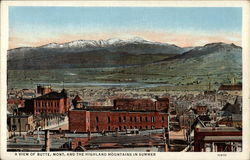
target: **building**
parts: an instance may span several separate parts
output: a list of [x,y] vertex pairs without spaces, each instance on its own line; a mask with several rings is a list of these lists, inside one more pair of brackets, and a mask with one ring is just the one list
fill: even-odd
[[43,85],[38,85],[37,88],[37,94],[45,95],[46,94],[52,92],[52,89],[50,85],[46,86],[47,85],[41,86]]
[[199,115],[206,115],[208,111],[208,110],[207,106],[196,106],[196,113]]
[[70,105],[69,97],[67,95],[66,91],[63,89],[60,93],[56,92],[50,92],[38,97],[30,99],[25,101],[25,112],[35,114],[33,115],[46,114],[63,114],[67,112],[68,112]]
[[[72,132],[93,132],[116,131],[124,131],[128,129],[132,129],[136,128],[142,130],[162,128],[167,128],[168,124],[168,100],[158,102],[147,99],[134,100],[130,99],[123,100],[114,100],[114,106],[106,107],[95,107],[97,106],[91,107],[91,106],[83,108],[76,108],[70,111],[69,112],[69,130]],[[128,106],[124,105],[127,104]]]
[[242,94],[242,85],[240,84],[234,84],[230,85],[222,85],[219,87],[218,92],[224,92],[232,95],[241,96]]
[[194,151],[197,152],[238,152],[242,151],[242,131],[237,129],[233,127],[208,127],[204,128],[196,128],[194,134]]
[[33,121],[33,116],[31,115],[14,115],[12,114],[7,116],[7,121],[8,129],[9,131],[20,132],[26,132],[34,130],[35,126],[34,122]]
[[167,98],[160,98],[156,97],[156,99],[151,98],[145,99],[134,99],[130,98],[124,99],[115,99],[114,102],[114,107],[116,110],[133,111],[133,110],[140,111],[159,111],[164,112],[168,111],[169,103],[169,99]]

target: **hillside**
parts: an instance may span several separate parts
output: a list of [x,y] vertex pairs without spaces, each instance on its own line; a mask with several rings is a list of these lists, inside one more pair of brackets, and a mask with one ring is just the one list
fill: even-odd
[[[162,84],[168,86],[173,86],[181,88],[185,87],[207,89],[208,82],[215,88],[222,84],[231,83],[232,78],[236,79],[237,84],[242,82],[242,48],[233,44],[217,43],[213,43],[188,49],[184,53],[176,52],[175,54],[169,53],[156,53],[151,54],[146,52],[140,54],[137,49],[115,51],[115,48],[121,49],[127,48],[124,46],[136,46],[139,48],[144,45],[149,46],[157,44],[142,44],[138,42],[131,44],[124,44],[121,46],[115,46],[112,51],[106,48],[92,49],[88,51],[71,52],[61,51],[60,48],[52,48],[55,52],[46,53],[40,50],[34,54],[24,51],[18,56],[9,58],[8,67],[8,83],[14,86],[21,83],[33,85],[35,83],[45,82],[48,83],[60,83],[63,81],[67,83],[79,83],[86,82],[107,83],[105,82],[120,83],[127,82],[131,83]],[[42,49],[51,51],[51,47]],[[26,58],[28,54],[32,59]]]
[[182,53],[186,50],[176,46],[165,43],[153,42],[142,39],[137,37],[137,38],[127,40],[113,39],[95,41],[91,40],[79,40],[66,43],[63,44],[51,43],[38,47],[29,47],[13,49],[8,51],[8,69],[12,70],[33,69],[55,69],[78,68],[87,68],[110,67],[116,67],[147,64],[174,56]]

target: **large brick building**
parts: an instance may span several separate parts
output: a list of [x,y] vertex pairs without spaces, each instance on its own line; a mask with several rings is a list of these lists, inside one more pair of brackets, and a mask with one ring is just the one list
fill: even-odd
[[166,97],[166,99],[160,99],[159,101],[154,99],[124,99],[114,100],[114,106],[108,107],[106,109],[103,107],[86,107],[81,109],[77,108],[69,111],[69,130],[72,132],[88,132],[117,131],[124,131],[127,129],[135,129],[133,128],[142,129],[154,129],[166,127],[168,126],[168,113],[169,101]]
[[63,114],[67,112],[68,112],[70,105],[69,97],[67,95],[66,91],[63,89],[60,93],[56,92],[51,92],[44,94],[41,96],[34,98],[25,101],[25,112],[31,113],[35,115],[44,114]]

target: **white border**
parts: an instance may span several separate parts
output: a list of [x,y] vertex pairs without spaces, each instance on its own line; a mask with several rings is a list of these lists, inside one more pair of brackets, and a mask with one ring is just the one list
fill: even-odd
[[[250,1],[230,1],[225,0],[221,1],[35,1],[1,1],[1,51],[0,58],[1,62],[0,67],[0,73],[1,77],[0,82],[0,101],[1,113],[0,117],[1,121],[1,129],[0,144],[1,150],[0,159],[59,159],[66,159],[70,158],[75,159],[100,159],[104,160],[117,159],[186,159],[229,159],[235,160],[239,159],[244,160],[250,159],[249,146],[249,123],[250,119],[249,115],[250,111],[249,109],[250,105],[249,101],[250,99],[249,73],[250,63],[249,49],[250,41],[249,23],[250,17]],[[184,153],[180,152],[170,152],[164,153],[158,152],[156,157],[149,157],[151,156],[143,157],[125,157],[121,156],[117,157],[97,157],[86,157],[88,156],[80,157],[72,157],[68,156],[62,157],[40,156],[41,157],[21,156],[19,157],[14,155],[15,152],[6,152],[6,130],[7,126],[6,121],[6,107],[7,91],[6,74],[7,76],[6,67],[6,58],[8,46],[8,6],[129,6],[134,7],[138,6],[151,7],[161,7],[165,6],[172,7],[242,7],[242,18],[243,22],[242,35],[243,59],[243,128],[243,152],[239,153],[234,153],[230,152],[224,153],[227,155],[222,157],[218,156],[219,153],[202,153],[188,152]]]

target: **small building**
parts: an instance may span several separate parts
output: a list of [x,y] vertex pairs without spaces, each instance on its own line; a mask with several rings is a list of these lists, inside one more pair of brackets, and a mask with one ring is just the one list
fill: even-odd
[[197,152],[238,152],[242,151],[242,131],[233,127],[207,127],[205,128],[196,128],[194,134],[194,151]]
[[7,116],[7,121],[8,129],[9,131],[24,132],[33,131],[35,127],[35,125],[33,121],[33,115],[14,115],[12,114]]
[[207,106],[196,106],[196,113],[199,115],[206,115],[208,111],[208,110]]

